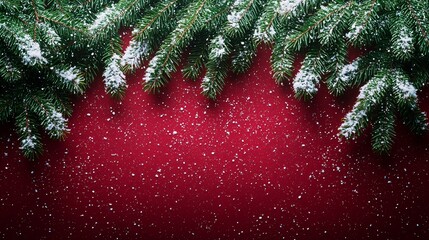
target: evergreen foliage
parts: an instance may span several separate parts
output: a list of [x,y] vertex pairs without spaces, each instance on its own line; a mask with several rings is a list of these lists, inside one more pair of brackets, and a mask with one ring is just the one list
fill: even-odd
[[[63,138],[67,132],[66,117],[70,115],[68,95],[82,93],[100,67],[104,68],[103,77],[107,93],[119,99],[123,96],[127,87],[125,75],[141,68],[144,61],[149,61],[143,81],[144,91],[156,92],[165,85],[182,60],[186,59],[182,72],[185,77],[194,80],[202,77],[201,88],[202,94],[212,99],[216,99],[223,89],[228,72],[244,73],[250,66],[259,44],[269,44],[273,49],[271,60],[274,80],[280,84],[286,84],[289,80],[297,98],[309,100],[317,93],[320,84],[326,84],[332,94],[339,95],[354,87],[360,87],[360,93],[353,108],[345,117],[339,129],[339,136],[349,139],[359,136],[367,127],[372,126],[372,144],[375,151],[386,152],[391,148],[395,134],[395,122],[401,119],[413,132],[420,134],[427,129],[427,117],[419,108],[417,93],[427,82],[429,75],[429,2],[417,0],[225,0],[85,0],[74,1],[55,0],[41,0],[23,1],[0,1],[0,79],[1,83],[0,112],[0,121],[15,121],[24,154],[31,157],[41,152],[40,127],[52,138]],[[133,27],[132,40],[123,53],[119,33],[120,27]],[[297,54],[306,54],[301,68],[296,75],[292,75],[293,65]],[[347,54],[350,47],[365,49],[364,54],[356,59],[349,59]]]

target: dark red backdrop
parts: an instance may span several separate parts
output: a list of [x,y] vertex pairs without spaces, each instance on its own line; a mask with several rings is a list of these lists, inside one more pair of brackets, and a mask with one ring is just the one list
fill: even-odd
[[[181,74],[175,74],[167,88],[159,95],[149,95],[141,90],[143,70],[128,79],[130,85],[125,98],[121,103],[106,97],[101,80],[96,81],[85,96],[75,100],[74,114],[70,120],[71,133],[64,142],[46,140],[46,152],[36,163],[30,163],[19,154],[17,136],[9,129],[3,129],[0,138],[0,238],[9,239],[280,239],[360,239],[364,238],[397,239],[429,238],[429,190],[429,135],[419,138],[412,136],[400,125],[395,146],[390,156],[381,157],[371,153],[369,136],[360,138],[358,142],[339,142],[336,134],[342,118],[353,105],[357,92],[343,98],[332,98],[324,86],[312,102],[306,103],[295,100],[290,86],[281,87],[275,84],[270,73],[269,60],[270,50],[260,49],[256,62],[247,74],[230,77],[223,93],[215,104],[200,96],[199,82],[183,81]],[[423,93],[424,110],[429,110],[429,94]]]

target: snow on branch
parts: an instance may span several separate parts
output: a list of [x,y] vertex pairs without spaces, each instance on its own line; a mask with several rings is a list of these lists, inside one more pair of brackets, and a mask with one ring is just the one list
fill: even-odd
[[268,31],[263,31],[260,26],[257,27],[254,32],[253,36],[256,40],[261,41],[267,43],[272,41],[276,33],[276,32],[273,25],[271,25],[268,29]]
[[242,9],[242,5],[245,5],[246,1],[242,0],[236,0],[233,5],[233,9],[227,17],[228,23],[228,25],[232,28],[239,28],[239,23],[240,21],[243,17],[245,13],[245,11],[246,10]]
[[409,82],[400,81],[396,81],[396,86],[398,90],[399,90],[401,94],[403,99],[417,99],[417,89]]
[[[346,139],[350,139],[358,133],[360,127],[359,126],[367,117],[367,112],[364,110],[353,110],[352,112],[347,113],[344,119],[342,124],[339,129],[340,133],[340,135],[346,138]],[[359,106],[358,104],[354,106],[354,109],[355,109]]]
[[212,82],[210,78],[207,75],[203,78],[201,87],[202,89],[202,93],[208,93],[212,88]]
[[319,84],[320,78],[319,74],[315,73],[310,69],[304,67],[300,69],[293,82],[293,86],[295,93],[299,95],[302,93],[307,94],[311,96],[315,94],[318,90],[317,85]]
[[413,41],[412,34],[411,30],[405,27],[403,27],[400,32],[398,40],[398,46],[400,46],[403,52],[409,52],[412,48]]
[[359,59],[357,59],[352,62],[352,63],[346,65],[342,68],[340,73],[338,77],[338,80],[344,83],[346,83],[348,84],[357,76],[359,64]]
[[124,73],[121,71],[120,66],[121,57],[117,54],[114,54],[111,59],[111,61],[107,66],[103,74],[105,86],[108,91],[113,93],[119,91],[119,90],[127,87],[127,86]]
[[47,114],[47,116],[44,122],[45,128],[49,133],[52,137],[54,137],[58,138],[62,136],[63,136],[64,132],[68,131],[70,129],[67,129],[67,125],[68,119],[64,118],[62,113],[55,110],[55,109],[51,108]]
[[288,14],[296,9],[296,7],[304,0],[282,0],[279,2],[279,6],[277,10],[276,11],[278,14],[283,16]]
[[141,63],[142,63],[142,59],[148,55],[149,48],[147,43],[145,42],[140,42],[135,40],[131,40],[129,46],[127,47],[121,60],[121,65],[124,66],[128,65],[129,66],[133,69],[140,67]]
[[37,141],[36,143],[37,138],[33,135],[28,135],[22,139],[21,140],[21,144],[20,149],[23,150],[35,150],[37,146]]
[[111,5],[113,6],[107,8],[103,11],[99,13],[93,23],[89,27],[89,32],[93,34],[102,29],[106,27],[111,23],[109,22],[120,14],[120,11],[116,9],[116,7],[115,5]]
[[60,36],[57,33],[52,27],[45,23],[41,22],[38,24],[41,29],[42,29],[46,36],[45,37],[46,40],[49,45],[53,46],[57,46],[60,44],[61,40]]
[[369,112],[374,109],[372,108],[380,102],[380,98],[383,94],[388,86],[388,80],[386,76],[376,76],[360,89],[360,92],[357,98],[357,101],[352,110],[347,114],[343,120],[343,122],[339,128],[339,134],[347,139],[350,139],[358,134],[366,125],[369,120],[368,117]]
[[156,73],[155,75],[156,69],[158,64],[159,56],[155,56],[149,63],[149,64],[144,77],[145,82],[148,83],[153,81],[157,78]]
[[39,43],[35,41],[27,34],[26,34],[21,37],[17,38],[19,44],[18,47],[21,53],[22,57],[23,63],[27,65],[45,64],[47,63],[47,59],[43,57],[43,53],[42,52]]
[[368,101],[372,103],[376,103],[378,102],[378,98],[383,91],[387,86],[388,81],[386,76],[382,76],[380,79],[380,77],[376,77],[361,88],[360,92],[357,98],[359,102],[360,101],[363,100]]
[[357,37],[362,31],[364,27],[361,25],[359,25],[355,23],[352,24],[354,25],[352,25],[350,30],[346,35],[347,38],[349,39],[353,39]]
[[224,37],[220,35],[219,35],[211,41],[211,47],[210,56],[213,58],[220,58],[227,54],[227,48]]
[[65,70],[56,70],[57,75],[61,77],[62,78],[64,82],[68,83],[70,82],[74,84],[74,85],[78,85],[83,81],[79,75],[79,71],[74,67],[72,67]]

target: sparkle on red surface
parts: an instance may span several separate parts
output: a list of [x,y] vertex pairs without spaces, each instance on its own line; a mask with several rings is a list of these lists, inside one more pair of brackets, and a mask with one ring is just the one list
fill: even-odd
[[[0,238],[9,239],[272,239],[408,239],[429,237],[429,187],[429,136],[413,137],[400,123],[395,146],[390,156],[379,156],[371,153],[369,131],[356,142],[340,142],[336,134],[342,118],[353,105],[357,92],[341,98],[330,97],[324,85],[312,102],[302,102],[294,99],[291,86],[277,86],[272,79],[269,64],[270,50],[263,48],[259,53],[251,70],[246,74],[229,77],[224,91],[214,103],[201,96],[200,82],[184,81],[180,73],[175,74],[169,84],[161,93],[154,95],[143,93],[141,84],[144,71],[138,71],[135,76],[128,78],[129,87],[122,103],[111,99],[105,94],[100,78],[95,82],[86,95],[75,100],[74,112],[69,125],[71,132],[64,142],[44,139],[46,146],[43,156],[33,164],[20,155],[16,133],[5,128],[0,135]],[[423,97],[422,102],[428,103],[428,97]]]

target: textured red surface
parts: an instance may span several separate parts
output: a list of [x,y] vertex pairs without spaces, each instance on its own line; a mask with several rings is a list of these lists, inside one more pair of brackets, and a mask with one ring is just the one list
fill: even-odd
[[[46,151],[39,161],[30,163],[20,155],[15,133],[8,129],[3,129],[0,137],[0,239],[278,239],[398,239],[429,238],[429,151],[429,136],[418,138],[407,133],[403,126],[399,126],[397,142],[390,156],[382,157],[372,154],[368,135],[360,138],[358,142],[339,142],[336,134],[342,118],[352,106],[357,93],[341,98],[334,98],[328,94],[324,85],[313,101],[306,103],[295,100],[291,86],[277,86],[271,78],[269,63],[269,50],[261,49],[249,74],[229,77],[225,90],[215,103],[201,97],[199,82],[184,81],[179,73],[175,75],[165,90],[156,95],[145,94],[141,89],[143,70],[128,79],[130,85],[123,102],[112,101],[104,92],[101,80],[97,80],[85,96],[75,100],[74,114],[70,120],[71,133],[64,142],[46,140]],[[422,102],[429,103],[427,93]]]

